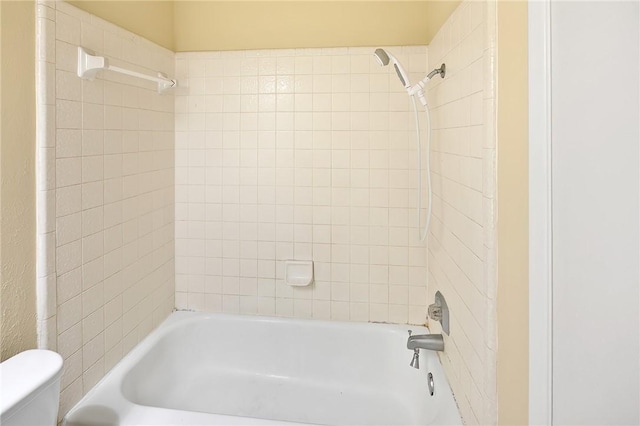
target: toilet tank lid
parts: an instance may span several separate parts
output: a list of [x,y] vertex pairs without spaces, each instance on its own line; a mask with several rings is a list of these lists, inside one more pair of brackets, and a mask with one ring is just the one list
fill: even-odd
[[62,371],[63,359],[58,353],[47,350],[34,349],[22,352],[5,361],[0,364],[0,414],[5,414],[25,399],[29,399],[31,393],[47,386],[54,381],[59,379]]

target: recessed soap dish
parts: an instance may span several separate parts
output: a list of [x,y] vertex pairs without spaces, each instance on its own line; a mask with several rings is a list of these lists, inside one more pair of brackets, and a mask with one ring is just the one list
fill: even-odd
[[307,286],[313,283],[313,261],[287,260],[285,266],[285,283],[292,286]]

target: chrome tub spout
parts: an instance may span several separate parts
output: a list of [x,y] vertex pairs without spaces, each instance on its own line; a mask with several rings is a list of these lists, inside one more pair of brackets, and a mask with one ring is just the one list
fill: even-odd
[[419,349],[423,349],[435,351],[444,351],[444,342],[442,334],[426,334],[422,335],[412,335],[408,337],[407,344],[407,348],[411,350]]

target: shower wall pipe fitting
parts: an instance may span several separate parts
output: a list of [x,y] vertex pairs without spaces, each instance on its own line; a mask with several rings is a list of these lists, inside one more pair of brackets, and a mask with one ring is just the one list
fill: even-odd
[[421,103],[425,107],[427,107],[427,101],[425,96],[424,89],[426,83],[436,75],[441,75],[444,79],[445,71],[445,64],[442,64],[441,67],[433,70],[423,79],[416,84],[411,87],[407,88],[407,93],[411,96],[417,95]]

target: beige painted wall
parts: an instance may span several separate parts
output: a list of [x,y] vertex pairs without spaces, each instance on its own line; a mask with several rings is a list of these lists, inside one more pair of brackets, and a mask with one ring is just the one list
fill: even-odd
[[428,1],[198,1],[185,0],[167,1],[71,0],[71,4],[174,51],[196,51],[359,46],[390,45],[427,45],[458,4],[460,0]]
[[173,1],[132,1],[110,0],[95,1],[79,0],[73,0],[68,2],[77,7],[102,18],[171,50],[174,50],[174,8]]
[[498,356],[497,364],[498,394],[498,422],[502,425],[528,424],[528,109],[527,2],[515,2],[499,1],[497,11],[497,67],[498,77],[497,90],[498,190],[497,219],[498,227],[498,294],[497,298]]
[[1,273],[0,298],[2,322],[0,328],[0,356],[3,360],[23,350],[36,347],[35,250],[35,50],[35,10],[33,1],[0,1],[1,57],[0,61],[1,111],[0,165],[1,181],[0,229]]
[[179,1],[175,1],[175,51],[231,50],[289,48],[394,45],[427,45],[444,22],[457,6],[459,1]]

